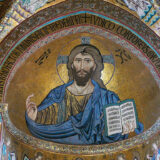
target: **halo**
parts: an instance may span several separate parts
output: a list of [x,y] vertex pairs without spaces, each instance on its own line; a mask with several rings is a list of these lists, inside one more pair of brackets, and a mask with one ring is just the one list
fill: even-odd
[[[80,44],[92,44],[89,41],[88,37],[86,37],[85,36],[86,40],[84,40],[84,36],[82,36],[78,38],[77,37],[71,40],[64,45],[63,45],[58,54],[56,62],[56,71],[59,78],[64,85],[65,83],[65,82],[61,76],[58,69],[58,66],[62,64],[67,64],[68,60],[68,54],[67,56],[63,54],[61,54],[65,47],[70,46],[71,43],[76,40],[80,40],[80,38],[82,43]],[[103,63],[105,63],[112,64],[114,68],[113,67],[113,71],[110,78],[109,79],[104,85],[106,86],[107,85],[110,83],[114,75],[115,71],[115,60],[113,55],[112,52],[111,53],[110,51],[108,52],[112,54],[108,55],[101,54],[103,59]],[[93,38],[96,42],[98,40],[92,37],[92,40]],[[103,82],[103,79],[102,80]]]

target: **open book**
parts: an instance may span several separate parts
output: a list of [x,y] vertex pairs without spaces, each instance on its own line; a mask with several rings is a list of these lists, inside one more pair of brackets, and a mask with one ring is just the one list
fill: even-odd
[[135,103],[133,99],[129,99],[122,101],[119,103],[109,104],[105,106],[104,107],[105,128],[105,132],[106,136],[109,136],[118,133],[122,133],[123,131],[123,127],[125,123],[129,123],[135,127],[133,128],[137,128],[138,124],[138,118],[137,114],[136,107]]

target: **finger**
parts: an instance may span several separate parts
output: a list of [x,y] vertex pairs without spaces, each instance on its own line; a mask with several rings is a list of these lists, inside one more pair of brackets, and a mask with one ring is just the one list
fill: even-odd
[[34,113],[31,113],[34,111],[30,108],[27,110],[28,117],[29,116]]
[[27,114],[33,113],[37,112],[37,108],[29,107],[31,108],[28,108],[26,112],[27,112]]
[[33,102],[29,102],[27,106],[25,107],[27,108],[32,107],[36,107],[36,104]]
[[129,123],[128,127],[129,125],[129,129],[128,133],[130,133],[132,130],[132,123]]
[[128,128],[128,124],[126,122],[123,128],[124,135],[125,133],[126,135]]
[[33,95],[35,94],[32,94],[28,96],[26,100],[26,106],[30,101],[31,97],[35,96]]
[[132,124],[132,128],[131,132],[133,132],[135,128],[135,124],[133,120]]
[[30,101],[31,95],[27,97],[26,102],[26,107]]
[[35,107],[31,105],[27,108],[27,111],[34,110],[35,110]]
[[123,136],[126,132],[126,125],[127,124],[123,125],[123,132],[122,134]]
[[123,135],[127,134],[127,131],[125,129],[122,134]]
[[37,111],[35,110],[38,108],[33,107],[29,107],[27,110],[27,114],[32,114]]
[[122,134],[123,135],[127,134],[126,130],[125,132],[124,130]]
[[134,130],[136,127],[136,123],[134,121],[133,124]]
[[38,108],[34,105],[32,106],[31,104],[26,110],[27,112],[31,110],[34,111],[38,110],[36,109]]
[[128,128],[127,133],[130,133],[132,129],[132,124],[130,123],[128,123]]
[[128,131],[128,133],[132,132],[132,130],[133,126],[131,122],[128,122],[128,128],[129,126]]
[[26,102],[26,107],[27,105],[30,101],[31,97],[35,96],[34,95],[33,93],[27,97]]
[[124,134],[127,134],[128,133],[128,129],[127,127],[124,131]]
[[131,123],[127,122],[127,127],[130,128],[130,124]]
[[133,120],[132,122],[132,126],[131,131],[132,133],[136,127],[135,128],[135,124]]
[[35,103],[31,102],[30,103],[27,107],[27,111],[29,109],[34,109],[34,111],[37,107]]
[[122,135],[126,134],[125,133],[125,130],[123,129]]
[[33,93],[26,98],[29,99],[35,95]]
[[126,122],[125,134],[131,133],[130,132],[130,123],[128,122]]

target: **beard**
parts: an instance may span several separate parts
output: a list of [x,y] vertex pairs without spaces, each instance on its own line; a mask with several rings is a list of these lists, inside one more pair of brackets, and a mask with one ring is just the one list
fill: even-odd
[[93,72],[93,67],[91,68],[89,72],[85,70],[81,69],[83,70],[76,71],[76,69],[73,65],[72,74],[73,72],[73,79],[77,82],[75,83],[79,86],[85,86],[89,80],[90,79],[92,78]]

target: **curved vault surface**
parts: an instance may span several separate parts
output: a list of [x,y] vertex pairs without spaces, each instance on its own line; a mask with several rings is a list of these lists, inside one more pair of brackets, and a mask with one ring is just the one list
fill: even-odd
[[[18,140],[23,147],[17,146],[13,143],[8,149],[11,153],[14,150],[19,150],[19,152],[15,152],[19,158],[24,156],[33,157],[35,153],[28,154],[32,147],[36,147],[42,152],[44,157],[58,156],[61,158],[68,156],[73,159],[79,158],[75,154],[81,155],[82,159],[89,159],[94,157],[101,158],[111,157],[108,153],[113,153],[113,157],[117,157],[120,152],[128,159],[133,156],[133,149],[143,159],[149,151],[152,143],[159,143],[158,139],[159,123],[157,120],[159,116],[159,100],[160,88],[159,72],[160,68],[159,55],[159,37],[137,18],[122,9],[107,2],[101,1],[99,6],[96,2],[87,2],[82,3],[78,1],[74,2],[70,1],[66,1],[54,6],[52,6],[41,11],[32,16],[23,22],[18,26],[1,42],[0,46],[2,53],[0,74],[2,78],[0,82],[0,97],[2,102],[8,104],[8,109],[3,108],[4,128],[3,134],[6,145],[8,140],[12,142]],[[49,142],[38,139],[32,136],[27,127],[25,120],[25,102],[28,95],[34,93],[33,101],[37,104],[41,102],[51,89],[68,82],[68,77],[65,59],[69,54],[72,48],[80,43],[90,43],[98,48],[105,59],[104,60],[104,68],[101,77],[108,90],[112,90],[118,95],[121,100],[130,99],[135,99],[138,116],[138,120],[144,124],[144,132],[137,136],[134,132],[129,135],[129,139],[110,144],[96,145],[91,145],[79,146],[58,144],[53,142]],[[26,150],[25,154],[22,150]],[[62,153],[60,156],[58,153]]]

